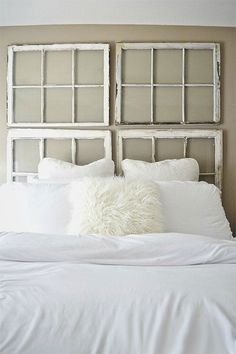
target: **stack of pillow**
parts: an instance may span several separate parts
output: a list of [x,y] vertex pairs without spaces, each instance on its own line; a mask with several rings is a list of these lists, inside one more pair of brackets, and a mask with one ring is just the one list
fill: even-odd
[[45,158],[40,163],[38,169],[38,177],[33,179],[28,184],[21,183],[5,184],[0,187],[0,231],[31,232],[54,234],[98,234],[122,236],[128,234],[136,234],[166,232],[175,232],[210,236],[219,239],[231,239],[232,235],[221,201],[220,192],[216,186],[199,181],[199,167],[197,161],[189,158],[176,160],[167,160],[154,163],[132,160],[122,160],[122,167],[125,177],[114,177],[114,162],[105,158],[84,166],[78,166],[55,159]]

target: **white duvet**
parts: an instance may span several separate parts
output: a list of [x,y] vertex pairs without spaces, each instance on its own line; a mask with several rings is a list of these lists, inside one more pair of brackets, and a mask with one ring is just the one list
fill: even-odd
[[236,354],[236,242],[228,241],[218,241],[207,237],[182,234],[173,234],[132,235],[127,237],[77,236],[61,236],[32,234],[0,233],[0,354]]

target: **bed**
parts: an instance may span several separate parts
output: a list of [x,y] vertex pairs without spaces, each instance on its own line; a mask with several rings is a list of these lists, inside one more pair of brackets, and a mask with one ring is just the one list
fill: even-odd
[[[109,62],[109,44],[98,43],[20,45],[8,46],[8,95],[7,184],[0,185],[0,354],[236,354],[236,246],[221,201],[223,170],[223,132],[219,129],[208,129],[211,124],[220,123],[220,45],[216,43],[116,43],[116,93],[115,122],[109,122]],[[114,172],[125,177],[114,177]]]
[[[0,354],[167,354],[236,354],[236,244],[233,240],[220,200],[220,193],[218,188],[205,182],[160,182],[158,188],[165,197],[164,204],[171,206],[167,213],[176,216],[168,219],[169,227],[165,232],[144,232],[140,234],[133,232],[125,236],[109,236],[105,234],[66,234],[63,229],[70,206],[64,200],[69,184],[61,182],[50,187],[36,182],[31,184],[21,183],[0,187],[1,200],[7,195],[9,204],[1,202],[0,239]],[[20,181],[25,177],[38,179],[37,172],[31,169],[21,170],[14,160],[20,157],[21,146],[14,143],[29,140],[38,144],[30,161],[34,161],[35,153],[44,161],[48,139],[69,139],[72,153],[72,162],[77,162],[79,144],[76,139],[102,140],[104,157],[111,158],[111,132],[98,131],[91,133],[74,131],[26,130],[10,130],[8,138],[8,179]],[[213,139],[215,145],[214,164],[215,170],[200,172],[202,178],[213,178],[216,184],[221,188],[222,172],[222,132],[214,130],[204,131],[181,130],[168,132],[135,130],[131,133],[124,130],[118,134],[118,168],[121,168],[122,160],[131,156],[132,148],[128,149],[125,139],[145,139],[152,144],[151,157],[155,155],[155,139],[183,139],[185,158],[189,139]],[[106,177],[99,177],[99,190],[108,184]],[[211,204],[207,204],[208,195],[214,195]],[[125,213],[133,212],[129,204]],[[84,185],[79,191],[82,200]],[[200,214],[195,218],[196,210],[201,210]],[[90,190],[96,183],[90,181]],[[15,231],[11,229],[14,221]],[[179,219],[184,221],[179,225]],[[26,192],[30,190],[28,198]]]

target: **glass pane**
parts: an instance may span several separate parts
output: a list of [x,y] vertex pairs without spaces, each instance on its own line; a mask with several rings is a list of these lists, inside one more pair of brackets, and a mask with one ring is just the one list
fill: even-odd
[[103,88],[77,88],[75,91],[75,118],[76,122],[103,122],[104,119],[103,110],[104,105],[103,100]]
[[196,122],[200,122],[204,123],[213,121],[213,87],[188,87],[185,89],[186,95],[185,109],[186,113],[186,120],[191,123]]
[[13,176],[13,181],[16,182],[27,183],[27,176],[15,176],[14,178]]
[[71,123],[72,121],[72,90],[69,88],[57,88],[53,89],[51,88],[49,89],[45,89],[45,119],[47,123]]
[[146,84],[151,83],[151,50],[123,50],[122,55],[122,83],[136,84],[137,83],[142,84]]
[[160,122],[167,123],[171,123],[180,122],[182,117],[182,88],[176,87],[155,87],[154,90],[154,121],[160,123]]
[[75,84],[103,84],[104,80],[104,61],[103,57],[104,53],[102,50],[79,50],[76,52],[75,63]]
[[151,119],[151,89],[143,87],[124,87],[122,93],[122,121],[126,122],[135,123],[149,123]]
[[39,51],[36,51],[32,52],[15,52],[14,55],[14,85],[40,85],[41,81],[41,52]]
[[45,53],[45,83],[53,85],[54,84],[71,84],[72,82],[72,52],[70,51],[49,51]]
[[22,140],[15,140],[14,143],[14,166],[13,168],[14,172],[37,172],[38,168],[38,164],[40,159],[39,156],[39,140],[28,139]]
[[186,50],[186,77],[185,81],[188,83],[213,83],[213,51],[211,50],[198,50],[194,49],[192,50]]
[[177,139],[179,138],[174,139],[158,138],[160,139],[156,139],[155,145],[156,149],[155,153],[156,161],[159,161],[169,159],[176,159],[183,158],[184,156],[184,139]]
[[182,82],[182,51],[173,49],[161,49],[157,50],[154,50],[154,83],[163,84],[177,84]]
[[80,139],[76,140],[76,163],[79,165],[83,165],[104,158],[105,154],[104,147],[104,140],[102,139]]
[[210,139],[204,138],[190,138],[192,139],[188,139],[187,148],[187,156],[195,159],[199,162],[200,172],[206,173],[207,172],[215,172],[215,148],[214,139],[208,138]]
[[131,139],[124,139],[123,142],[123,159],[129,159],[140,160],[150,162],[152,162],[152,140],[150,139],[133,138]]
[[27,88],[21,89],[14,89],[14,119],[16,123],[39,123],[41,118],[41,93],[40,89],[36,88]]
[[204,181],[211,184],[215,184],[215,176],[209,175],[205,175],[207,176],[200,176],[199,180],[202,181]]
[[45,142],[45,157],[49,157],[58,159],[69,162],[72,162],[72,154],[71,150],[72,140],[70,139],[46,139]]

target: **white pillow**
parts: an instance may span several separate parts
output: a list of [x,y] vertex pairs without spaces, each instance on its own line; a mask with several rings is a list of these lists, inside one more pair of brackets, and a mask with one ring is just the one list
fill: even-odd
[[154,181],[172,181],[176,180],[183,181],[199,181],[199,166],[196,160],[191,158],[185,158],[181,159],[164,160],[159,162],[148,163],[150,162],[126,159],[122,161],[122,167],[125,177],[130,177],[132,178],[141,177],[150,179]]
[[158,182],[163,210],[164,226],[166,232],[170,232],[189,233],[208,236],[220,239],[231,239],[232,233],[223,208],[219,189],[214,185],[209,184],[205,182],[177,182]]
[[51,179],[53,178],[45,179],[39,179],[39,177],[37,176],[28,176],[27,179],[27,183],[34,184],[45,184],[43,185],[52,184],[68,184],[72,182],[78,181],[78,178],[57,178]]
[[98,160],[86,165],[82,166],[78,166],[71,163],[56,159],[52,158],[45,158],[40,161],[38,168],[38,175],[39,179],[62,179],[69,178],[94,177],[110,177],[114,176],[114,164],[113,160],[109,159],[104,159]]
[[68,234],[77,234],[86,235],[91,234],[114,235],[139,234],[159,232],[163,231],[162,222],[161,206],[159,200],[159,195],[158,186],[156,183],[140,180],[127,180],[120,177],[114,178],[88,178],[71,184],[70,197],[72,205],[72,215],[68,230]]
[[58,234],[65,234],[68,226],[70,215],[70,205],[68,195],[68,185],[36,185],[24,183],[8,183],[0,186],[0,231],[27,232]]

